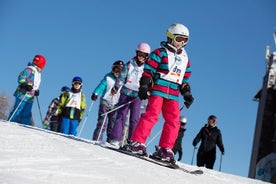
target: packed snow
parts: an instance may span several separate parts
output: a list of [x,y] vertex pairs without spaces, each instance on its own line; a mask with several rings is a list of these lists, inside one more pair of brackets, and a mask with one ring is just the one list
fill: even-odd
[[[203,168],[204,174],[200,175],[194,175],[186,173],[180,170],[171,169],[130,156],[98,146],[92,141],[49,131],[34,127],[24,126],[2,120],[0,122],[0,184],[16,184],[20,183],[37,184],[49,183],[60,184],[75,184],[97,183],[120,184],[152,184],[156,183],[191,184],[259,184],[265,182]],[[177,164],[190,170],[198,169],[198,167],[180,163]]]

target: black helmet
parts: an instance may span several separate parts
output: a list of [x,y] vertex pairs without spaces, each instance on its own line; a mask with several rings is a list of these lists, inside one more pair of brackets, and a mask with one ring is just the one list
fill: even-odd
[[120,60],[116,61],[115,61],[112,66],[112,72],[114,68],[117,67],[121,68],[122,69],[124,65],[123,61]]
[[210,119],[215,120],[218,118],[214,115],[210,115],[208,118],[208,121]]

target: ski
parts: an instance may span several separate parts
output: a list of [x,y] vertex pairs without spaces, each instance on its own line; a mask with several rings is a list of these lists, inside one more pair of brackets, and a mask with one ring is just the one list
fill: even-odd
[[143,156],[138,154],[134,154],[120,147],[119,149],[110,148],[121,153],[136,157],[152,163],[162,166],[172,169],[177,169],[180,167],[177,164],[173,163],[166,162],[159,160],[154,159],[150,156],[152,155],[145,155]]
[[193,170],[189,170],[182,167],[179,167],[178,169],[190,174],[199,175],[203,174],[203,171],[199,169]]
[[106,148],[121,153],[141,159],[158,165],[172,169],[175,169],[183,171],[183,172],[195,175],[199,175],[203,174],[203,171],[199,169],[193,170],[186,169],[182,167],[175,163],[171,163],[160,160],[158,160],[154,158],[150,155],[146,155],[142,156],[137,154],[134,154],[126,150],[124,150],[121,146],[119,149],[116,147],[111,145],[103,144],[97,144],[104,148]]
[[189,170],[182,167],[176,164],[170,163],[160,160],[155,159],[155,158],[150,155],[149,156],[150,159],[155,161],[156,162],[161,163],[159,164],[164,164],[164,166],[171,168],[180,170],[186,173],[197,175],[199,175],[203,174],[203,171],[199,169],[193,170]]

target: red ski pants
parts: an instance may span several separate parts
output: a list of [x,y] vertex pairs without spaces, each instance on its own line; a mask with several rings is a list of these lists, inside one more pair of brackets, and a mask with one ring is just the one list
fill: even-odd
[[180,111],[178,101],[164,98],[160,96],[155,95],[151,95],[148,100],[148,104],[146,108],[146,112],[145,113],[141,115],[140,119],[132,135],[131,140],[136,141],[141,143],[145,143],[147,138],[151,131],[153,127],[158,121],[158,117],[161,111],[162,111],[163,117],[165,121],[163,127],[162,132],[159,143],[159,146],[164,148],[168,148],[172,149],[174,145],[176,139],[178,135],[178,131],[180,126],[179,117],[180,119]]

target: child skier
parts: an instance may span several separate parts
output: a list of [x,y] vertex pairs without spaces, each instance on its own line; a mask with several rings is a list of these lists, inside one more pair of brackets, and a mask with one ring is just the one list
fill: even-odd
[[176,23],[170,26],[167,31],[167,42],[161,42],[161,47],[154,50],[149,56],[149,58],[144,67],[144,71],[140,80],[140,85],[138,94],[141,99],[148,99],[148,104],[146,108],[146,112],[142,115],[132,135],[130,143],[123,148],[135,154],[144,155],[146,154],[146,149],[145,142],[153,127],[157,123],[159,115],[161,111],[165,120],[158,148],[153,154],[153,158],[174,163],[174,154],[172,150],[173,146],[178,134],[179,126],[180,110],[178,102],[179,96],[179,90],[184,98],[186,107],[189,108],[193,102],[193,98],[188,80],[191,74],[190,63],[188,56],[184,48],[188,42],[189,36],[189,31],[184,25]]
[[82,81],[81,77],[77,76],[72,79],[72,86],[71,91],[63,93],[60,98],[60,102],[58,108],[58,112],[60,116],[61,114],[62,120],[61,129],[61,133],[72,135],[76,136],[77,132],[77,128],[79,124],[83,117],[85,109],[86,109],[86,99],[85,95],[81,90],[83,82]]
[[[113,63],[111,72],[110,72],[104,76],[104,77],[93,92],[92,96],[91,97],[92,101],[96,101],[99,95],[100,96],[101,96],[98,113],[98,122],[93,134],[93,138],[91,139],[98,141],[102,141],[104,131],[106,130],[106,117],[101,115],[113,109],[118,102],[120,94],[119,92],[120,90],[115,94],[114,95],[111,91],[114,86],[116,80],[119,76],[120,72],[122,69],[124,65],[123,61],[117,60],[119,61],[117,61]],[[115,121],[116,115],[116,111],[112,111],[106,115],[108,117],[107,130],[107,142],[110,142],[110,137],[113,126]]]
[[46,64],[46,60],[44,56],[40,55],[35,55],[34,59],[33,59],[32,63],[28,63],[28,67],[26,68],[19,74],[18,79],[18,86],[14,94],[15,98],[15,102],[14,107],[9,116],[8,120],[14,122],[16,122],[27,125],[31,125],[31,117],[32,115],[31,110],[33,105],[34,97],[35,96],[39,96],[39,88],[41,81],[41,73]]
[[130,138],[135,127],[139,119],[140,115],[141,100],[138,98],[139,80],[143,73],[144,63],[147,59],[150,52],[150,46],[146,43],[143,42],[137,45],[136,52],[136,56],[132,58],[129,62],[127,62],[120,75],[120,76],[115,85],[114,89],[115,93],[121,86],[123,84],[119,100],[118,105],[119,106],[123,105],[129,102],[133,102],[118,109],[115,123],[112,132],[111,136],[112,140],[110,143],[117,147],[118,147],[123,138],[123,132],[125,124],[128,111],[130,111],[130,118],[128,130],[128,139]]
[[53,99],[48,107],[48,112],[47,110],[46,116],[43,122],[44,128],[46,129],[50,129],[51,131],[60,132],[60,128],[61,122],[60,116],[58,116],[58,106],[60,101],[60,97],[64,92],[69,92],[70,90],[70,88],[66,86],[63,86],[61,89],[61,93],[59,97],[57,97]]

